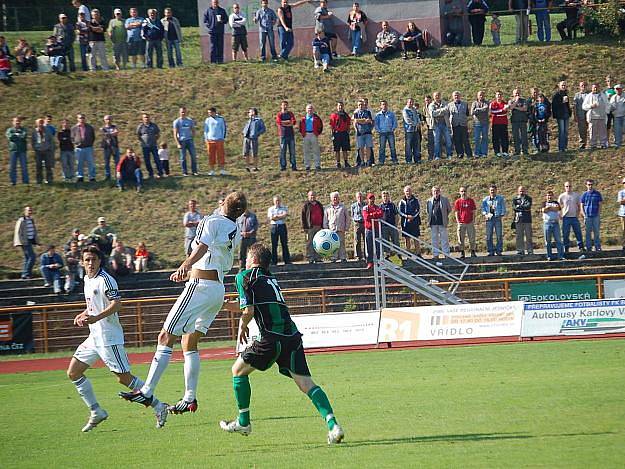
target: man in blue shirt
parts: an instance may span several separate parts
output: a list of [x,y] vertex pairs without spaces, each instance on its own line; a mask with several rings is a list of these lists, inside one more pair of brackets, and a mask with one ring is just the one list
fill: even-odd
[[261,61],[265,61],[266,57],[266,43],[268,39],[272,60],[278,60],[278,55],[275,46],[275,38],[273,28],[278,19],[277,15],[272,9],[268,7],[268,0],[261,0],[261,8],[255,13],[254,22],[258,25],[259,35],[259,42],[261,46]]
[[356,142],[359,159],[364,165],[365,159],[365,154],[369,154],[367,165],[371,167],[375,165],[372,152],[373,146],[372,129],[373,131],[373,120],[371,112],[366,107],[365,101],[361,99],[358,102],[358,109],[355,111],[352,119],[354,128],[356,132]]
[[531,6],[534,10],[537,26],[537,36],[539,41],[544,42],[551,42],[551,30],[549,9],[553,6],[551,0],[531,0]]
[[258,117],[258,108],[250,108],[248,111],[248,119],[245,124],[243,130],[243,155],[246,159],[246,170],[250,172],[257,172],[258,168],[259,136],[266,132],[266,127],[262,118]]
[[390,151],[391,159],[394,164],[398,164],[395,146],[395,137],[394,132],[397,127],[397,120],[395,114],[388,109],[387,101],[381,99],[380,104],[380,110],[375,117],[375,128],[379,135],[379,164],[384,164],[386,156],[386,147],[387,141]]
[[210,39],[210,63],[223,63],[224,35],[224,25],[228,23],[229,18],[226,10],[219,6],[219,0],[211,0],[211,5],[206,11],[204,15],[204,23],[209,33]]
[[600,211],[603,200],[600,192],[594,189],[594,180],[587,178],[586,183],[587,191],[583,193],[580,200],[581,210],[585,221],[586,241],[586,248],[589,253],[592,249],[593,243],[596,251],[601,251],[600,230]]
[[63,265],[63,261],[60,255],[55,252],[55,245],[49,245],[46,252],[41,257],[41,271],[45,281],[44,287],[49,287],[52,283],[55,295],[62,293],[60,272]]
[[183,106],[179,110],[179,118],[173,121],[173,131],[175,140],[180,153],[180,163],[183,175],[184,176],[188,176],[188,170],[186,158],[186,154],[188,151],[191,162],[191,167],[193,175],[198,175],[196,152],[193,139],[195,134],[195,121],[187,116],[187,108]]
[[[502,195],[497,194],[497,185],[491,184],[489,188],[489,195],[484,198],[481,205],[482,213],[486,220],[486,243],[489,256],[502,255],[503,247],[503,232],[502,219],[506,214],[506,209],[505,200]],[[493,231],[497,237],[496,244],[493,244]]]
[[127,31],[127,52],[132,64],[133,69],[137,67],[137,58],[139,57],[145,67],[145,42],[142,37],[141,32],[144,19],[143,17],[138,16],[137,8],[130,8],[129,12],[130,17],[125,20],[125,27]]
[[204,139],[206,143],[207,150],[209,157],[209,176],[215,175],[215,164],[217,163],[220,169],[220,175],[228,175],[225,169],[225,155],[224,142],[226,137],[227,129],[225,120],[222,116],[218,114],[215,106],[208,109],[208,116],[204,124]]

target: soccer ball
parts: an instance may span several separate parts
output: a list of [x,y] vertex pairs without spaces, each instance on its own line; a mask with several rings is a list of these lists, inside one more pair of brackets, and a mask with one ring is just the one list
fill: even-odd
[[316,252],[322,256],[329,257],[333,255],[339,249],[340,245],[340,240],[339,235],[335,232],[331,230],[327,229],[323,229],[316,233],[313,239],[313,247]]

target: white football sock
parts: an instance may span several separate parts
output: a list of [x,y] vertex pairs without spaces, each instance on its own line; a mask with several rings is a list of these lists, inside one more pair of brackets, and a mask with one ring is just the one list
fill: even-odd
[[196,394],[199,377],[200,367],[200,359],[198,351],[190,351],[184,352],[184,369],[185,385],[186,391],[183,399],[188,402],[191,402],[196,399]]
[[92,385],[89,379],[83,376],[76,380],[77,381],[72,381],[76,388],[79,394],[85,403],[92,411],[97,409],[99,405],[95,396]]
[[141,391],[146,397],[151,397],[161,377],[168,365],[171,358],[173,349],[171,347],[159,345],[154,356],[145,384],[142,386]]

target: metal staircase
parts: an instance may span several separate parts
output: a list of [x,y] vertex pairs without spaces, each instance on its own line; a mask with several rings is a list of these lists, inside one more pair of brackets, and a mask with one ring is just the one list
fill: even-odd
[[[421,248],[425,247],[433,250],[433,246],[421,240],[382,220],[378,220],[378,225],[373,231],[373,243],[379,255],[374,257],[374,277],[377,309],[386,307],[386,279],[389,278],[404,285],[414,291],[438,304],[444,305],[449,304],[459,304],[467,303],[455,294],[469,266],[459,259],[454,258],[439,251],[444,256],[442,261],[429,261],[382,237],[382,227],[389,232],[395,231],[401,237],[409,237],[419,244]],[[439,281],[447,281],[451,283],[446,290],[436,285],[436,280],[427,280],[404,268],[411,263],[434,274]],[[446,265],[458,265],[462,269],[459,275],[454,274],[442,268]],[[394,255],[401,256],[403,261],[401,266],[388,259]]]

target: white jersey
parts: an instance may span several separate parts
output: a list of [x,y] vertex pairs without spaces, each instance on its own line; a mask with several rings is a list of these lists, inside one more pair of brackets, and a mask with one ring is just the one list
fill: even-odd
[[234,252],[238,247],[241,236],[236,222],[221,214],[213,214],[203,218],[197,228],[197,232],[192,245],[193,250],[200,242],[208,246],[208,250],[204,256],[192,266],[194,269],[207,270],[216,270],[222,283],[224,275],[232,268],[234,257]]
[[[116,280],[101,268],[94,278],[84,277],[84,293],[87,305],[87,311],[90,316],[98,315],[110,305],[112,300],[121,299]],[[107,317],[92,324],[89,324],[90,332],[90,336],[96,346],[124,345],[124,339],[123,330],[119,320],[118,314],[115,313]]]

